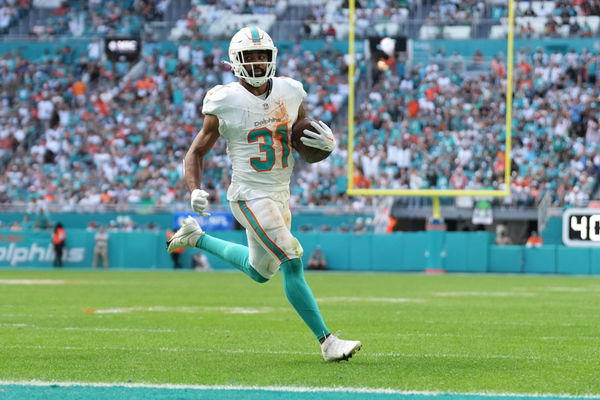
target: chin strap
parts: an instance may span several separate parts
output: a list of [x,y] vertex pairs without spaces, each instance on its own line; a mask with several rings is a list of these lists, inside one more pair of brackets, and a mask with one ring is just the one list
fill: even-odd
[[271,93],[273,84],[272,85],[272,80],[270,77],[269,80],[267,82],[267,87],[265,100],[267,98],[270,94]]

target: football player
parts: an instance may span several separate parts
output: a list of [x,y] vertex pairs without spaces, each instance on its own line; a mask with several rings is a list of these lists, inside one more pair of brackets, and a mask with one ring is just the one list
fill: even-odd
[[[361,342],[340,339],[330,333],[324,322],[313,294],[304,277],[302,260],[303,248],[291,232],[290,191],[290,178],[294,164],[290,136],[293,123],[307,116],[302,103],[306,94],[300,81],[285,77],[275,77],[277,50],[268,34],[258,27],[244,27],[232,37],[228,51],[230,67],[239,81],[224,85],[219,85],[208,91],[203,104],[204,123],[184,159],[185,181],[191,193],[191,208],[201,216],[208,215],[208,193],[201,189],[201,179],[204,166],[204,159],[221,135],[227,142],[227,152],[232,164],[232,177],[227,196],[233,215],[246,230],[248,247],[218,239],[205,233],[194,218],[189,217],[183,221],[181,227],[168,242],[168,253],[182,247],[197,247],[221,258],[259,283],[266,282],[281,269],[286,297],[320,342],[323,357],[327,361],[346,360],[361,348]],[[335,148],[335,140],[330,128],[321,122],[313,122],[316,132],[304,131],[306,136],[301,139],[305,145],[330,152]]]

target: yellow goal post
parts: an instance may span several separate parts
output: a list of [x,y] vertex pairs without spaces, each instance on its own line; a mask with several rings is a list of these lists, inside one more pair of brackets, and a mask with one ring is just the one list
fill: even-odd
[[505,190],[461,190],[427,189],[414,190],[406,189],[368,189],[354,188],[353,182],[354,170],[353,154],[354,150],[354,127],[355,105],[355,37],[354,33],[355,23],[355,0],[349,0],[349,29],[348,46],[349,56],[348,77],[349,83],[348,106],[348,179],[347,193],[351,195],[374,196],[414,196],[433,197],[435,208],[436,202],[439,208],[439,197],[475,196],[490,197],[504,197],[510,195],[511,162],[512,103],[513,87],[513,51],[514,29],[514,0],[508,0],[508,11],[507,70],[506,101],[505,146]]

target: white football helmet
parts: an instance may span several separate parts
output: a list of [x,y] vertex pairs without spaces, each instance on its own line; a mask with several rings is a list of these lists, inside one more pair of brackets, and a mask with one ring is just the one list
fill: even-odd
[[[254,87],[259,87],[265,83],[275,75],[277,50],[270,36],[263,30],[257,27],[245,27],[241,29],[232,37],[229,48],[228,53],[230,61],[226,63],[232,67],[234,75]],[[272,52],[269,58],[264,76],[254,76],[254,70],[253,66],[256,64],[265,64],[265,62],[244,62],[243,52],[255,50],[266,50]],[[252,66],[250,74],[246,69],[245,65]]]

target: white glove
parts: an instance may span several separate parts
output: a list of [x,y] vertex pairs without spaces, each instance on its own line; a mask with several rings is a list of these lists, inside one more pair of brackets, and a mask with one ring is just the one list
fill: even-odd
[[208,200],[209,193],[203,190],[199,189],[194,189],[191,194],[191,208],[197,213],[201,216],[208,216],[211,214],[204,211],[208,208],[209,201]]
[[300,139],[304,145],[315,148],[323,150],[328,152],[332,152],[335,148],[336,144],[334,136],[330,128],[326,124],[321,121],[312,121],[311,124],[315,129],[319,133],[316,133],[306,129],[304,130],[304,134],[309,137],[301,137]]

